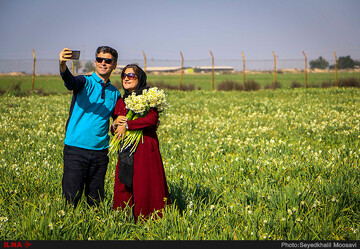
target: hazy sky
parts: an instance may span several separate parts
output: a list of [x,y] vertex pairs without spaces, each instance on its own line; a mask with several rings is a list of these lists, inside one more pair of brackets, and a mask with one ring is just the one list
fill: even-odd
[[333,50],[340,56],[350,55],[354,59],[360,59],[360,0],[354,0],[227,0],[130,0],[126,1],[120,0],[97,1],[89,0],[0,0],[0,59],[32,59],[32,48],[36,51],[37,59],[57,59],[62,48],[66,47],[82,50],[81,59],[93,59],[96,48],[101,45],[109,45],[118,50],[120,59],[132,59],[143,58],[142,51],[145,51],[148,58],[176,60],[180,58],[180,50],[186,59],[203,59],[210,58],[210,48],[216,58],[241,59],[242,50],[248,59],[271,59],[273,50],[279,58],[286,59],[303,58],[302,51],[305,51],[309,58],[317,58],[322,55],[325,59],[333,59]]

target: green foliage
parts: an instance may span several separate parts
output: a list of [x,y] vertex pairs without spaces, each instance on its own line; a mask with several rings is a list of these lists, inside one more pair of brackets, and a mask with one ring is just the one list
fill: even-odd
[[325,69],[329,66],[329,62],[325,60],[325,59],[320,56],[319,58],[315,60],[311,60],[309,63],[311,69]]
[[302,84],[297,81],[294,80],[291,84],[290,88],[299,88],[304,87]]
[[273,84],[268,84],[264,86],[264,89],[277,89],[282,87],[282,84],[280,82],[276,81],[276,82],[271,83]]
[[264,239],[289,240],[360,240],[360,210],[359,136],[360,118],[360,90],[356,88],[308,89],[300,88],[271,91],[227,92],[195,91],[189,92],[167,91],[167,99],[171,106],[168,112],[161,115],[158,135],[172,204],[167,207],[163,218],[135,223],[128,211],[113,211],[112,206],[112,194],[115,174],[116,156],[111,156],[105,183],[106,197],[98,209],[88,208],[83,201],[76,210],[66,207],[61,194],[62,158],[64,131],[71,95],[17,97],[4,95],[0,97],[0,176],[0,240],[9,240],[202,240]]
[[[35,77],[35,89],[41,89],[45,92],[50,92],[67,93],[69,92],[65,87],[60,75],[54,75],[50,76],[40,75]],[[182,90],[186,91],[199,90],[199,89],[208,90],[212,90],[211,81],[211,75],[207,74],[184,74],[182,82]],[[274,78],[273,73],[250,73],[246,75],[246,91],[252,91],[262,89],[267,85],[273,84]],[[149,85],[157,86],[163,89],[179,89],[180,75],[157,75],[149,74],[148,79]],[[10,89],[14,83],[21,81],[21,91],[32,90],[32,76],[27,75],[25,76],[0,76],[0,92],[3,90]],[[304,86],[305,84],[305,80],[304,73],[284,73],[277,75],[277,81],[281,82],[282,88],[291,88],[293,80]],[[309,86],[318,85],[325,81],[335,81],[335,72],[327,72],[325,73],[308,73],[308,82]],[[231,81],[238,82],[242,87],[243,83],[243,74],[221,74],[219,75],[215,75],[215,89],[218,89],[218,85],[225,81]],[[349,78],[354,78],[360,80],[360,72],[339,72],[338,75],[339,80]],[[111,82],[122,90],[120,76],[116,74],[111,76]]]
[[338,69],[351,69],[355,67],[355,61],[349,56],[345,56],[347,57],[339,57],[338,60]]
[[341,87],[360,87],[360,80],[353,77],[349,78],[340,80],[339,85]]
[[80,60],[74,60],[74,65],[75,73],[78,74],[79,70],[82,66]]
[[222,82],[217,86],[217,90],[222,91],[226,91],[239,90],[243,90],[243,86],[238,82],[230,80],[226,80]]
[[354,62],[356,67],[360,68],[360,61],[359,60],[355,60]]
[[87,62],[86,63],[84,67],[87,71],[87,72],[91,72],[95,70],[94,63],[95,62],[89,61]]

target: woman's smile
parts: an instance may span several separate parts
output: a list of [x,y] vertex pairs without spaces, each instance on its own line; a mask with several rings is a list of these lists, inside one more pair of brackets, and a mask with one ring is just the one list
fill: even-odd
[[129,79],[129,75],[128,77],[127,74],[135,74],[134,70],[131,68],[127,68],[124,73],[125,73],[125,77],[121,80],[123,80],[123,85],[124,89],[125,89],[131,92],[135,91],[138,84],[138,79],[137,77]]

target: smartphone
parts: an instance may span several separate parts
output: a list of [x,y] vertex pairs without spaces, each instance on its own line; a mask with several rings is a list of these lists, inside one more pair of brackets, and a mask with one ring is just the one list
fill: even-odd
[[75,60],[79,60],[80,56],[80,51],[78,50],[72,50],[72,54],[70,58],[70,59]]

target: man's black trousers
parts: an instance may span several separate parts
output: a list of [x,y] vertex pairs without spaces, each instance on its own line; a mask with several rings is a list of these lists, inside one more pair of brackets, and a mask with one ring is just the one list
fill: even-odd
[[65,145],[63,150],[64,166],[64,170],[62,182],[63,193],[68,204],[72,204],[76,207],[82,195],[84,189],[85,187],[85,195],[87,198],[87,203],[92,207],[95,203],[99,203],[104,197],[104,182],[108,164],[109,162],[108,149],[102,150],[89,150],[71,146]]

